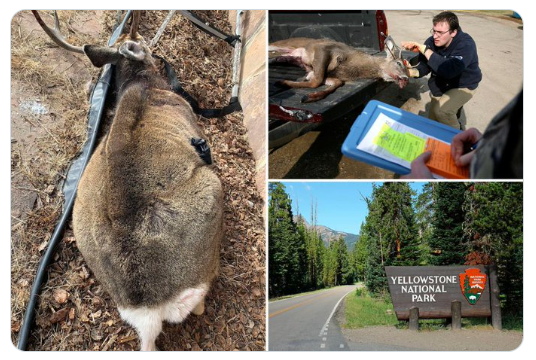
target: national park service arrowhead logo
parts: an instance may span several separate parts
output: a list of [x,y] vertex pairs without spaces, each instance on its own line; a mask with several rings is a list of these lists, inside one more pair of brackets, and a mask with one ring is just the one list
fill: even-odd
[[471,305],[475,305],[480,298],[484,290],[486,285],[487,275],[481,273],[480,269],[476,269],[466,269],[465,273],[459,275],[461,289],[462,293]]

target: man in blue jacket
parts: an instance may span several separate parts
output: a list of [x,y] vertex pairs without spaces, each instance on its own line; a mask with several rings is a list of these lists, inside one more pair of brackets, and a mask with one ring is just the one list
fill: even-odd
[[476,45],[471,36],[463,32],[459,25],[458,18],[454,13],[446,11],[440,13],[433,18],[432,36],[427,39],[424,44],[413,42],[405,42],[401,44],[405,49],[420,52],[418,65],[409,69],[410,77],[422,77],[432,72],[428,83],[431,93],[431,102],[429,118],[460,130],[460,124],[456,115],[462,106],[472,98],[482,78],[482,74],[479,65]]

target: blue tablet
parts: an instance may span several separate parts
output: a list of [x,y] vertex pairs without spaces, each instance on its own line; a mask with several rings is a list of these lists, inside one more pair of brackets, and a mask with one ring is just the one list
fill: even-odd
[[455,129],[446,125],[440,123],[414,114],[376,100],[373,100],[368,103],[363,111],[358,117],[352,126],[350,131],[342,146],[342,153],[347,157],[373,165],[402,175],[408,174],[411,170],[402,166],[357,149],[358,145],[366,135],[379,116],[383,114],[396,121],[450,144],[452,139],[460,130]]

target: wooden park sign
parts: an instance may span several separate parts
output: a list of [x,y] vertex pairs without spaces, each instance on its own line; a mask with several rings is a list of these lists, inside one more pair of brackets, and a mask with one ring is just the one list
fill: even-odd
[[480,266],[392,266],[385,267],[389,288],[393,303],[395,312],[398,320],[410,320],[410,312],[417,310],[418,318],[431,319],[459,317],[461,322],[461,317],[492,317],[493,327],[501,328],[501,322],[498,286],[496,282],[496,275],[493,267],[478,265]]

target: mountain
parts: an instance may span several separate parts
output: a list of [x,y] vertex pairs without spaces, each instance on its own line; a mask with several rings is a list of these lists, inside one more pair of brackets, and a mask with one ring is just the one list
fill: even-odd
[[[341,236],[343,236],[346,243],[349,251],[352,251],[355,245],[359,239],[358,235],[335,230],[325,226],[321,225],[317,225],[316,227],[322,238],[327,247],[330,242],[336,240]],[[297,223],[300,218],[302,219],[306,227],[306,228],[310,229],[312,227],[303,217],[299,216],[294,216],[294,221]]]

